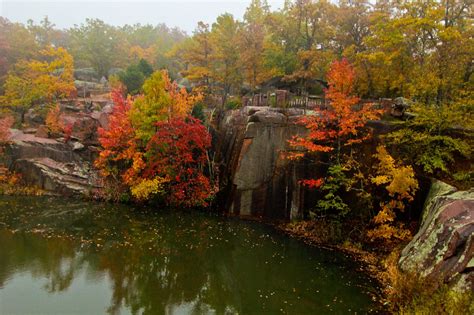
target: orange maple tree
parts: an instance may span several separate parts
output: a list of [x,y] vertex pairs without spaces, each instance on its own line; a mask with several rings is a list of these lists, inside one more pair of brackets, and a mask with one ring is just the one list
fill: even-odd
[[[290,153],[290,158],[297,159],[302,157],[309,153],[324,152],[328,152],[334,162],[338,165],[342,164],[341,157],[343,148],[362,142],[370,137],[370,133],[366,125],[369,120],[379,118],[381,111],[376,109],[370,104],[359,105],[360,100],[357,96],[353,95],[355,77],[355,73],[350,63],[345,59],[333,61],[327,75],[327,79],[329,87],[325,90],[326,94],[326,98],[329,102],[328,108],[320,110],[313,115],[304,116],[300,119],[299,123],[307,128],[307,134],[300,136],[296,136],[290,141],[290,145],[299,151]],[[311,187],[318,187],[323,183],[323,179],[310,179],[302,182]]]
[[[108,128],[98,128],[99,139],[102,149],[98,157],[95,162],[95,166],[101,171],[101,175],[105,177],[111,176],[117,180],[121,170],[128,169],[133,163],[134,158],[138,160],[137,151],[137,145],[135,139],[135,131],[132,126],[129,115],[132,105],[132,99],[123,97],[123,90],[116,89],[111,92],[111,97],[114,104],[113,110],[109,117]],[[127,184],[131,179],[131,170],[129,172],[122,174],[123,179]]]

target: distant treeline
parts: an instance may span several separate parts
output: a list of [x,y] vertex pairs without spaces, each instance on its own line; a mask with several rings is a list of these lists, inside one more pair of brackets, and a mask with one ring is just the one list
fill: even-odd
[[211,26],[200,21],[191,37],[176,28],[169,28],[162,23],[156,26],[139,24],[115,27],[96,19],[88,19],[82,24],[66,30],[59,30],[46,18],[37,24],[31,21],[24,25],[0,18],[0,76],[3,81],[7,73],[17,61],[34,57],[42,47],[51,45],[65,47],[74,58],[75,68],[92,68],[99,78],[115,73],[117,68],[123,69],[143,58],[156,69],[167,68],[172,78],[184,77],[189,84],[209,93],[220,94],[225,98],[229,94],[238,94],[257,91],[271,79],[278,78],[307,92],[315,92],[314,80],[324,78],[332,61],[345,57],[355,68],[357,79],[355,89],[361,97],[391,97],[402,96],[426,103],[440,103],[449,101],[472,88],[474,44],[473,9],[471,0],[414,1],[400,0],[381,0],[376,2],[364,0],[342,0],[337,4],[324,0],[306,0],[286,1],[282,9],[273,12],[265,0],[252,0],[241,21],[228,14],[221,14]]
[[13,23],[0,16],[0,76],[3,82],[7,73],[19,60],[38,58],[41,50],[50,46],[63,47],[73,56],[76,69],[85,68],[92,68],[93,74],[100,79],[103,76],[107,77],[119,68],[125,68],[129,65],[143,58],[158,68],[169,68],[171,72],[176,73],[178,69],[167,54],[173,46],[181,42],[186,38],[186,34],[181,30],[176,28],[170,28],[163,24],[154,25],[127,25],[120,27],[111,26],[98,19],[86,19],[85,23],[66,30],[60,30],[46,17],[38,23],[29,20],[26,25],[19,23]]

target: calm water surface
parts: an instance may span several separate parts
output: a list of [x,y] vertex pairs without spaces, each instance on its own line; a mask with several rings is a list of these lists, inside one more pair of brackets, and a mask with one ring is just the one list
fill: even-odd
[[370,292],[374,292],[374,286],[365,275],[357,271],[357,265],[340,253],[314,248],[280,234],[258,223],[241,221],[207,214],[133,208],[129,206],[94,203],[46,197],[0,197],[0,314],[329,314],[367,313],[373,305]]

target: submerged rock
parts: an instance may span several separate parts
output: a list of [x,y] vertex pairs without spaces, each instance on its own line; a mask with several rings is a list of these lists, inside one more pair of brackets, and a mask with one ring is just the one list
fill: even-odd
[[399,261],[399,265],[402,271],[415,272],[426,278],[434,280],[440,280],[461,291],[474,290],[474,188],[467,191],[457,191],[454,187],[439,181],[434,181],[431,188],[424,207],[421,227],[413,239],[403,250]]

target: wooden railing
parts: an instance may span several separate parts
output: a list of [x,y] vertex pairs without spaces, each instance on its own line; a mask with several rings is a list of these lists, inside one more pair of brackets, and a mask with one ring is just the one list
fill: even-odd
[[278,90],[272,93],[265,93],[256,94],[251,97],[242,97],[242,106],[269,106],[283,108],[289,108],[287,107],[297,108],[314,109],[324,107],[328,104],[323,97],[317,96],[297,96],[286,91],[282,90]]
[[[311,110],[321,110],[326,109],[330,106],[330,102],[322,96],[316,96],[312,95],[300,96],[295,95],[284,90],[278,90],[274,92],[256,94],[252,96],[245,96],[241,98],[242,106],[268,106],[280,108],[299,108]],[[393,99],[385,99],[363,99],[355,106],[359,109],[369,104],[374,105],[385,112],[391,112],[394,104]]]

